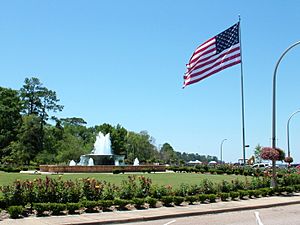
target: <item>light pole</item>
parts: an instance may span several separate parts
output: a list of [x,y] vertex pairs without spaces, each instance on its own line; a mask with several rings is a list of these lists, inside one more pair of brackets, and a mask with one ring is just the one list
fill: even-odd
[[224,141],[228,140],[227,139],[223,139],[220,146],[220,160],[222,164],[223,160],[223,156],[222,158],[223,153],[222,155],[223,149],[223,145]]
[[288,153],[288,157],[290,157],[290,149],[289,134],[289,126],[291,118],[296,114],[300,112],[300,109],[298,110],[293,113],[292,113],[287,122],[287,139]]
[[[293,44],[284,51],[278,60],[275,67],[273,77],[273,95],[272,104],[273,102],[272,109],[272,148],[275,149],[276,147],[276,77],[278,66],[282,59],[288,51],[299,44],[300,44],[300,41],[297,42]],[[275,172],[276,166],[276,161],[274,160],[272,160],[272,176],[271,185],[272,187],[276,187],[276,170]]]

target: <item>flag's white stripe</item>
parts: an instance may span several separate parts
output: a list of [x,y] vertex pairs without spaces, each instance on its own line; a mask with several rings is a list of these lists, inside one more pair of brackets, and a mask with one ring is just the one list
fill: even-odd
[[216,50],[214,51],[210,52],[201,56],[198,60],[191,64],[188,64],[187,66],[187,70],[188,68],[187,72],[190,70],[190,71],[194,69],[190,69],[194,67],[196,67],[194,66],[198,63],[203,63],[198,61],[201,61],[206,62],[208,60],[216,54]]
[[199,76],[191,77],[189,76],[186,80],[185,78],[185,83],[188,83],[201,78],[202,77],[204,77],[209,74],[216,70],[217,70],[225,66],[234,62],[242,60],[241,59],[240,55],[239,57],[237,57],[229,61],[222,63],[219,65],[214,67],[210,70],[209,70],[202,74],[197,75]]
[[206,47],[215,43],[216,39],[214,38],[212,38],[212,39],[208,41],[205,43],[204,43],[197,48],[194,52],[200,51],[202,49]]
[[[202,60],[200,63],[198,59],[197,63],[198,61],[199,63],[200,64],[195,66],[195,64],[194,63],[194,68],[198,67],[200,65],[207,63],[208,60],[213,60],[219,57],[220,54],[224,54],[226,52],[230,51],[230,50],[235,48],[240,47],[240,44],[238,43],[232,46],[228,49],[226,49],[222,52],[214,56],[211,56],[214,54],[206,54],[208,55],[205,59],[204,57],[200,60]],[[188,74],[192,72],[194,70],[192,69],[189,70],[190,67],[187,67],[186,75],[187,74]],[[207,61],[204,60],[207,59]]]
[[203,60],[207,59],[212,56],[216,54],[216,49],[213,51],[206,53],[207,50],[211,50],[217,47],[214,45],[210,47],[204,52],[199,53],[198,59],[197,60],[193,62],[188,64],[187,67],[190,68],[191,68],[200,61]]
[[[216,64],[223,60],[232,56],[240,52],[240,49],[237,49],[237,50],[231,53],[227,54],[215,61],[207,65],[203,66],[200,65],[202,65],[208,62],[206,61],[202,62],[197,65],[196,67],[201,66],[200,68],[192,70],[186,74],[188,76],[202,71],[210,67],[214,64]],[[217,55],[210,58],[210,60],[213,60],[219,57],[219,55],[223,54],[225,52],[223,51]],[[239,46],[240,45],[235,45],[231,47],[230,48],[225,50],[227,52],[231,50],[231,49]]]
[[195,59],[195,57],[196,59],[198,55],[201,55],[201,53],[205,52],[210,49],[213,47],[211,46],[215,46],[215,38],[210,41],[202,45],[195,50],[190,60],[191,61]]

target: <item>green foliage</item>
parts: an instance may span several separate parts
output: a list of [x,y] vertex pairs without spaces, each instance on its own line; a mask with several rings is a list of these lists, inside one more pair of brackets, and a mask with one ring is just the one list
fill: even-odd
[[139,198],[143,198],[149,195],[151,186],[151,179],[147,178],[143,176],[128,176],[128,180],[123,180],[121,185],[119,193],[119,197],[123,199],[131,199],[135,197]]
[[217,195],[215,194],[208,194],[208,199],[210,203],[212,203],[216,202],[216,199]]
[[240,199],[246,199],[244,198],[249,196],[249,194],[247,190],[240,190],[238,191],[239,193]]
[[52,215],[62,215],[62,211],[66,210],[67,207],[66,204],[60,203],[49,203],[48,205],[50,210],[52,213]]
[[117,198],[114,200],[114,205],[118,207],[117,208],[120,210],[122,210],[126,209],[126,205],[130,204],[129,203],[129,200]]
[[20,126],[22,121],[20,111],[21,113],[21,103],[18,94],[17,90],[7,89],[9,88],[0,87],[0,128],[1,126],[0,133],[0,155],[1,159],[11,154],[11,148],[8,147],[11,143],[17,140],[16,137]]
[[85,212],[90,213],[94,213],[99,211],[95,208],[99,205],[98,201],[93,201],[85,200],[81,202],[81,204],[84,208],[85,206]]
[[285,190],[287,194],[292,194],[295,190],[296,189],[292,186],[287,186],[286,185]]
[[146,202],[144,198],[133,198],[132,201],[133,205],[134,203],[135,208],[140,209],[144,207],[145,202]]
[[[300,184],[295,184],[297,185],[293,185],[295,189],[295,192],[299,192],[300,190]],[[0,202],[1,204],[1,200],[0,198]],[[0,203],[0,207],[1,209],[1,205]]]
[[284,186],[287,186],[291,185],[300,184],[300,174],[295,173],[291,174],[287,173],[288,174],[284,174],[284,177],[283,175],[282,179],[279,180],[279,183]]
[[208,194],[199,194],[198,197],[198,199],[200,203],[204,203],[208,198]]
[[223,192],[219,193],[219,195],[222,201],[227,201],[230,196],[231,195],[227,192]]
[[163,196],[170,195],[172,191],[172,190],[171,186],[163,186],[153,185],[150,190],[150,196],[155,197],[153,198],[161,199],[162,197]]
[[68,214],[76,214],[76,211],[80,209],[81,207],[81,203],[73,203],[71,202],[69,203],[70,202],[66,203],[66,209],[68,210]]
[[256,189],[258,190],[254,190],[254,195],[257,199],[258,198],[261,196],[262,192],[263,191]]
[[192,205],[198,200],[196,195],[189,195],[191,196],[186,196],[185,199],[185,201],[189,202],[190,205]]
[[256,163],[260,163],[262,161],[261,154],[262,146],[261,146],[258,144],[255,148],[254,153],[255,161]]
[[9,214],[11,219],[15,219],[20,218],[22,213],[23,213],[24,209],[24,207],[22,206],[12,206],[8,207],[7,211]]
[[187,196],[189,193],[190,186],[187,184],[182,183],[179,188],[175,190],[175,195],[185,197],[183,196]]
[[102,196],[102,192],[104,188],[104,183],[100,182],[93,178],[87,178],[82,180],[83,184],[82,191],[83,198],[90,201],[96,201],[100,200]]
[[218,191],[221,192],[229,192],[233,189],[232,184],[227,181],[223,180],[219,185],[218,183]]
[[229,193],[232,200],[237,200],[237,199],[239,196],[239,192],[236,191],[232,191]]
[[12,184],[14,185],[10,186],[5,186],[1,187],[1,190],[3,194],[4,201],[7,207],[8,206],[21,205],[25,206],[26,204],[24,189],[21,181],[17,180]]
[[164,143],[160,150],[160,154],[161,158],[164,162],[168,164],[172,164],[172,163],[177,161],[178,159],[178,158],[175,151],[174,150],[170,144],[166,143]]
[[200,184],[202,190],[200,191],[203,193],[207,194],[216,193],[216,188],[214,183],[208,179],[203,179]]
[[112,205],[113,207],[114,201],[112,200],[100,200],[98,203],[99,206],[103,208],[102,209],[103,211],[107,211],[109,210]]
[[167,196],[163,196],[162,195],[161,200],[163,204],[163,205],[168,207],[173,206],[172,204],[174,201],[174,196],[169,195]]
[[145,202],[149,204],[149,207],[154,208],[155,208],[158,200],[155,198],[153,198],[149,196],[147,197],[146,197],[145,201],[147,201]]
[[233,191],[237,191],[240,190],[245,189],[245,183],[238,179],[236,179],[232,181],[232,189]]
[[158,152],[154,144],[154,139],[146,132],[148,131],[143,131],[139,133],[129,132],[127,132],[126,140],[127,158],[127,159],[129,163],[133,163],[134,159],[138,156],[140,163],[145,162],[150,159],[158,159],[159,157]]
[[104,187],[102,193],[102,199],[105,200],[114,200],[114,198],[115,198],[117,194],[116,194],[119,190],[117,186],[113,184],[105,182],[104,185]]
[[0,195],[0,209],[6,209],[7,207],[7,202],[2,195],[1,197]]
[[174,196],[173,199],[175,205],[178,206],[179,206],[184,202],[185,198],[181,196]]
[[31,207],[35,210],[36,210],[37,217],[38,216],[43,216],[45,211],[48,211],[49,209],[49,204],[47,203],[33,203],[33,207]]
[[255,192],[254,194],[255,190],[248,190],[248,194],[249,198],[255,197],[254,196]]

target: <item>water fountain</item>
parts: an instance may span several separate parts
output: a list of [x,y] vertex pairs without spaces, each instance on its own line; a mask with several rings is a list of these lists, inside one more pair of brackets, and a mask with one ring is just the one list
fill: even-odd
[[125,156],[116,155],[112,154],[110,136],[110,134],[103,135],[100,131],[96,137],[96,140],[94,144],[94,147],[90,154],[82,155],[81,154],[80,161],[77,165],[82,166],[104,165],[124,165],[124,158]]
[[84,172],[91,173],[108,172],[112,172],[115,170],[122,170],[126,172],[138,172],[146,170],[159,171],[165,171],[166,167],[163,165],[140,165],[138,158],[135,158],[133,165],[125,165],[124,161],[125,155],[116,155],[112,153],[111,145],[110,134],[103,135],[100,131],[96,137],[93,149],[90,154],[80,155],[80,161],[76,164],[75,160],[71,160],[68,166],[58,165],[40,165],[40,172],[63,173],[67,172],[75,173]]
[[139,166],[139,162],[138,158],[135,158],[133,165],[134,166]]
[[76,162],[73,160],[71,160],[69,164],[69,166],[76,166]]

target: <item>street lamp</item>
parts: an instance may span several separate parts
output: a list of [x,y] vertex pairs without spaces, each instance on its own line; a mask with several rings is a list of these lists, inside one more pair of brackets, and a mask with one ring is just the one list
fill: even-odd
[[222,155],[223,145],[224,141],[228,140],[227,139],[223,139],[220,146],[220,160],[222,164],[223,160]]
[[290,157],[290,149],[289,134],[289,126],[291,118],[296,114],[300,112],[300,110],[295,111],[294,113],[292,113],[287,122],[287,139],[288,153],[288,157]]
[[300,44],[300,41],[298,41],[286,49],[282,54],[276,64],[273,76],[273,98],[272,115],[272,148],[276,149],[276,77],[277,71],[279,64],[286,53],[291,49],[299,44]]
[[[282,59],[288,51],[299,44],[300,44],[300,41],[297,42],[293,44],[284,51],[278,60],[275,67],[273,77],[273,89],[272,108],[272,148],[275,149],[276,147],[276,77],[278,66]],[[272,160],[272,176],[271,185],[272,187],[276,187],[277,186],[276,181],[276,170],[275,172],[276,166],[276,161],[274,160]]]

